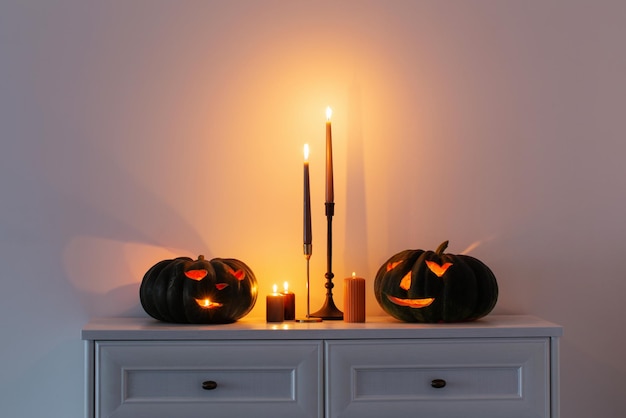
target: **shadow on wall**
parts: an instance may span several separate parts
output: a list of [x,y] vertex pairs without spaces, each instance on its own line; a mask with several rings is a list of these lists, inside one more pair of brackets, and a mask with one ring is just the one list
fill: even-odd
[[[211,257],[210,250],[196,229],[169,202],[165,201],[135,179],[131,173],[111,158],[106,158],[106,153],[98,152],[98,158],[90,159],[87,173],[72,173],[84,179],[79,182],[63,182],[63,175],[55,179],[54,175],[47,178],[51,190],[57,193],[56,210],[58,233],[54,238],[60,244],[53,247],[60,249],[61,269],[67,280],[78,293],[82,305],[89,316],[133,315],[141,312],[138,293],[143,274],[153,265],[160,260],[182,256],[197,257],[189,249],[203,252],[207,257]],[[78,154],[89,154],[88,150],[78,150]]]

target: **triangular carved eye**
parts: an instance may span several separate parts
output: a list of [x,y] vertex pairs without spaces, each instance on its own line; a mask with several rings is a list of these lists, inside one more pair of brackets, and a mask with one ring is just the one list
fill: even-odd
[[403,289],[408,291],[410,289],[412,281],[412,273],[410,272],[408,272],[402,279],[400,283],[400,287]]
[[402,259],[401,261],[391,262],[388,263],[386,269],[387,272],[391,271],[393,269],[397,266],[402,263]]
[[425,261],[429,269],[438,277],[442,277],[446,272],[449,267],[453,265],[454,264],[449,262],[442,264],[444,265],[439,265],[438,263],[431,261],[427,260]]

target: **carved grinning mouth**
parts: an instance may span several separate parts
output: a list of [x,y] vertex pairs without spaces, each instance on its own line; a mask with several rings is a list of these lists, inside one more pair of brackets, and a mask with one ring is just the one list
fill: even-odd
[[432,304],[435,298],[428,298],[410,299],[406,299],[398,298],[387,294],[387,298],[393,303],[400,306],[405,306],[413,308],[421,308],[426,307]]
[[222,307],[223,305],[222,303],[212,302],[208,299],[196,299],[197,304],[203,308],[206,309],[214,309]]

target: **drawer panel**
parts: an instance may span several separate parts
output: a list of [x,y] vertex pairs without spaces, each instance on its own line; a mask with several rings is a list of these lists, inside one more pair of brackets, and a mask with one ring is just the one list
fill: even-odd
[[[257,417],[275,417],[276,412],[292,417],[322,417],[322,347],[321,342],[298,341],[282,342],[259,341],[223,342],[156,342],[108,341],[96,343],[96,418],[148,417],[152,418],[198,416],[239,417],[252,414]],[[216,388],[210,389],[203,388],[203,382],[214,382]]]
[[[355,387],[354,398],[360,400],[373,400],[384,396],[388,399],[401,400],[428,400],[433,398],[451,400],[490,398],[495,399],[518,399],[520,395],[519,383],[521,376],[521,368],[517,365],[508,367],[495,367],[483,366],[465,367],[461,366],[449,367],[414,367],[408,366],[400,368],[358,368],[353,371]],[[434,392],[432,382],[437,379],[444,380],[448,390]]]
[[[330,341],[326,343],[327,357],[327,416],[333,418],[400,416],[416,416],[502,418],[549,418],[549,339],[502,339],[347,341]],[[433,387],[433,381],[445,382],[445,386],[438,388]]]
[[[143,401],[159,401],[165,399],[184,401],[197,401],[201,402],[207,399],[207,389],[202,388],[203,382],[214,382],[217,386],[211,399],[215,402],[232,401],[249,401],[272,400],[293,401],[295,384],[294,375],[295,370],[287,368],[267,369],[220,370],[216,368],[204,368],[193,370],[148,370],[127,368],[124,372],[125,392],[127,399],[139,399]],[[273,383],[268,386],[267,382]]]

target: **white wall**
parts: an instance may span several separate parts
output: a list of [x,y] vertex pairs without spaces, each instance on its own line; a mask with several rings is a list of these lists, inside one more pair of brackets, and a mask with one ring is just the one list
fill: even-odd
[[[304,295],[304,260],[302,254],[302,144],[310,142],[314,216],[313,307],[321,306],[325,268],[324,179],[324,108],[334,107],[336,216],[334,271],[339,280],[354,271],[369,279],[368,315],[381,314],[370,290],[375,271],[389,256],[405,248],[433,249],[446,238],[457,253],[478,242],[472,253],[495,271],[502,291],[496,312],[533,314],[566,326],[562,346],[562,417],[619,417],[626,409],[623,323],[626,267],[623,262],[626,235],[624,181],[626,82],[626,3],[619,1],[262,1],[4,1],[0,3],[0,185],[2,192],[0,247],[3,287],[0,293],[1,346],[0,402],[3,417],[81,417],[83,412],[83,352],[79,329],[92,316],[143,315],[137,293],[142,274],[155,262],[174,255],[234,256],[248,262],[259,278],[262,299],[272,283],[290,280],[298,295]],[[259,303],[251,315],[263,316],[265,304]]]

